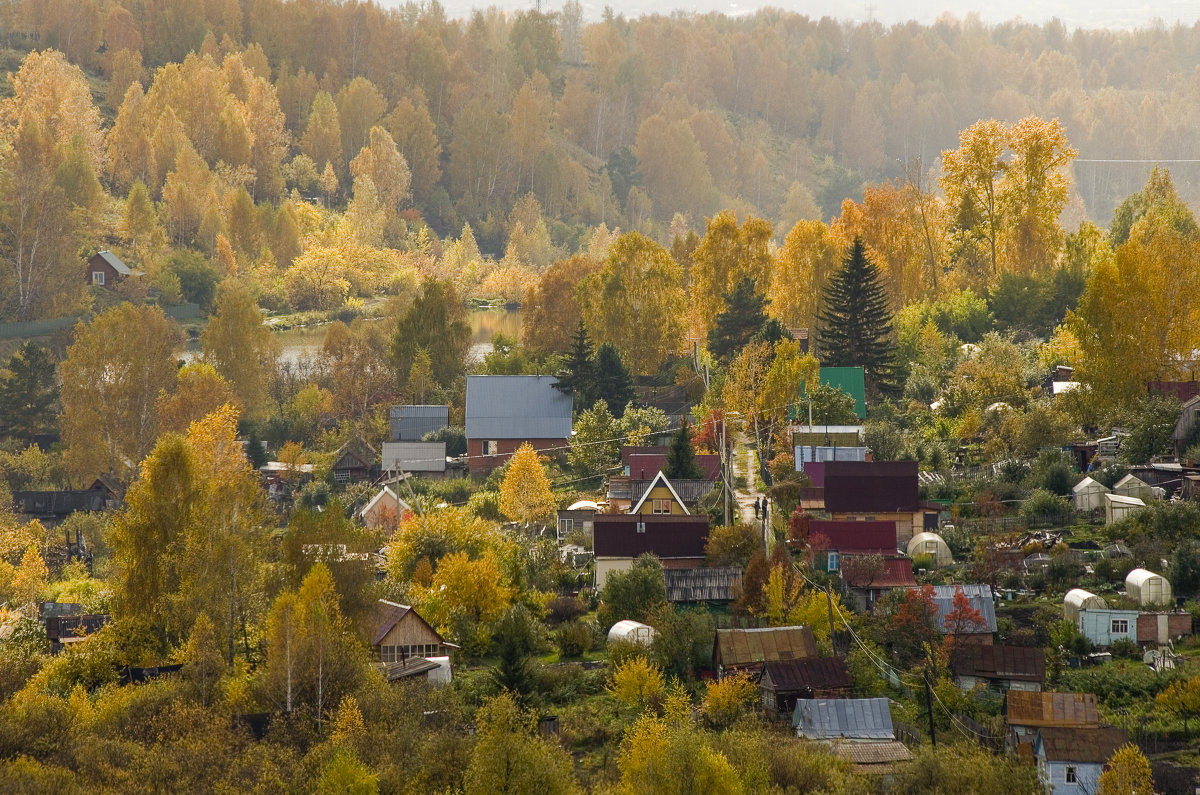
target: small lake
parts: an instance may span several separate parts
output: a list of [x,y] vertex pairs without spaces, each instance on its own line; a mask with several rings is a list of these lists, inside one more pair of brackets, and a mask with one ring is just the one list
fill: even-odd
[[[521,326],[520,311],[490,310],[477,310],[469,312],[471,332],[470,361],[479,361],[492,350],[492,340],[498,333],[514,339],[519,337]],[[319,354],[330,324],[315,326],[297,327],[275,333],[281,344],[281,360],[294,364],[303,359],[313,359]],[[189,362],[199,357],[200,344],[198,339],[191,339],[188,344],[182,358]]]

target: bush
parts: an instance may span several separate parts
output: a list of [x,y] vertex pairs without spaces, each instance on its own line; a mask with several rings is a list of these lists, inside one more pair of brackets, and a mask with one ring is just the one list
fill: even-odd
[[1120,659],[1141,660],[1142,656],[1141,652],[1136,642],[1128,638],[1119,638],[1112,643],[1109,649],[1114,659]]
[[574,620],[583,615],[587,612],[587,607],[578,597],[559,596],[550,600],[546,606],[546,615],[548,623],[552,625],[557,625]]
[[1036,489],[1022,505],[1020,511],[1021,516],[1030,522],[1048,522],[1056,526],[1060,526],[1069,522],[1073,512],[1072,505],[1067,498],[1058,496],[1045,489]]
[[587,623],[575,620],[562,624],[555,633],[555,641],[562,658],[576,658],[581,657],[591,649],[594,632],[592,627]]

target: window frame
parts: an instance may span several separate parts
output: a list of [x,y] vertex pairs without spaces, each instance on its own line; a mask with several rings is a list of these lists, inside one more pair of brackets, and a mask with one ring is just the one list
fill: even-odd
[[1078,767],[1075,765],[1066,765],[1064,772],[1064,783],[1071,784],[1079,784],[1078,775]]
[[91,272],[92,278],[92,284],[96,286],[105,286],[105,273],[101,270],[94,270]]
[[1110,621],[1110,634],[1115,634],[1128,635],[1129,631],[1129,620],[1126,618],[1112,618]]

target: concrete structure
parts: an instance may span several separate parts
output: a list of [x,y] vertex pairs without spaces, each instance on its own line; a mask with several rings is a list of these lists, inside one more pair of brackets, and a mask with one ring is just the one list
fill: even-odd
[[1128,497],[1110,493],[1102,495],[1105,505],[1105,524],[1112,524],[1123,519],[1144,508],[1145,504],[1143,500],[1133,497]]
[[1190,613],[1184,612],[1156,612],[1154,613],[1139,613],[1137,621],[1137,640],[1139,644],[1146,644],[1165,645],[1192,634],[1192,618]]
[[1079,612],[1085,609],[1103,609],[1108,607],[1107,603],[1103,598],[1082,589],[1077,588],[1068,591],[1064,598],[1064,618],[1077,624]]
[[910,558],[927,555],[932,556],[934,565],[939,566],[953,564],[954,560],[951,551],[943,538],[935,533],[926,531],[914,535],[907,545],[907,553]]
[[1085,477],[1072,488],[1072,503],[1075,510],[1084,512],[1097,511],[1104,508],[1103,495],[1111,492],[1108,488],[1090,477]]
[[1137,602],[1140,607],[1163,605],[1170,605],[1172,601],[1172,591],[1170,583],[1162,576],[1141,568],[1136,568],[1128,573],[1125,580],[1126,590],[1129,597]]

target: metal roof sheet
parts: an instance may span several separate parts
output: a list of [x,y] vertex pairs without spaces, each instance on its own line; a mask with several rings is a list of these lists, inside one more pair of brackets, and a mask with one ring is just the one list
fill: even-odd
[[1103,764],[1116,750],[1128,742],[1128,734],[1124,729],[1117,727],[1104,727],[1082,728],[1051,727],[1041,729],[1035,742],[1035,755],[1039,755],[1050,761]]
[[449,407],[444,405],[404,405],[402,406],[392,406],[389,411],[389,419],[392,441],[420,441],[426,433],[439,430],[449,424]]
[[792,723],[798,735],[810,739],[835,739],[894,740],[894,732],[887,698],[868,698],[864,699],[801,699],[797,701]]
[[127,276],[131,274],[132,270],[116,255],[110,251],[104,249],[96,254],[119,273]]
[[828,512],[885,513],[900,511],[915,511],[919,506],[918,464],[914,461],[885,462],[830,461],[824,463],[824,490],[825,507]]
[[951,663],[955,675],[992,679],[1001,679],[1040,682],[1045,680],[1045,652],[1042,648],[967,643],[956,645]]
[[494,440],[507,439],[525,440],[544,439],[568,439],[571,433],[572,396],[553,387],[558,381],[552,376],[508,375],[473,375],[467,377],[465,433],[468,439]]
[[764,664],[761,685],[768,686],[776,692],[794,692],[848,689],[853,687],[853,680],[845,659],[838,657],[819,657],[798,660],[778,661],[769,661]]
[[997,628],[993,593],[989,584],[965,584],[963,585],[941,585],[933,586],[935,591],[934,600],[944,630],[949,631],[945,624],[947,617],[954,609],[953,601],[956,593],[960,588],[969,601],[972,608],[980,612],[985,622],[984,626],[974,625],[962,630],[967,634],[993,633]]
[[1096,695],[1089,693],[1032,692],[1009,690],[1006,695],[1006,722],[1011,725],[1056,727],[1095,727],[1099,725]]
[[895,555],[897,551],[897,538],[896,521],[810,520],[809,525],[809,540],[824,537],[829,543],[822,548],[836,550],[844,554],[861,553],[874,553]]
[[769,661],[800,659],[817,656],[815,638],[809,626],[790,626],[784,627],[749,629],[720,629],[716,631],[713,661],[726,668],[759,664]]
[[[661,558],[704,558],[709,529],[708,515],[667,515],[595,514],[593,521],[594,552],[597,557],[633,558],[644,553],[652,553]],[[644,525],[643,532],[638,531],[638,524]]]
[[446,442],[384,442],[382,452],[382,469],[386,471],[425,472],[444,472],[446,468]]

